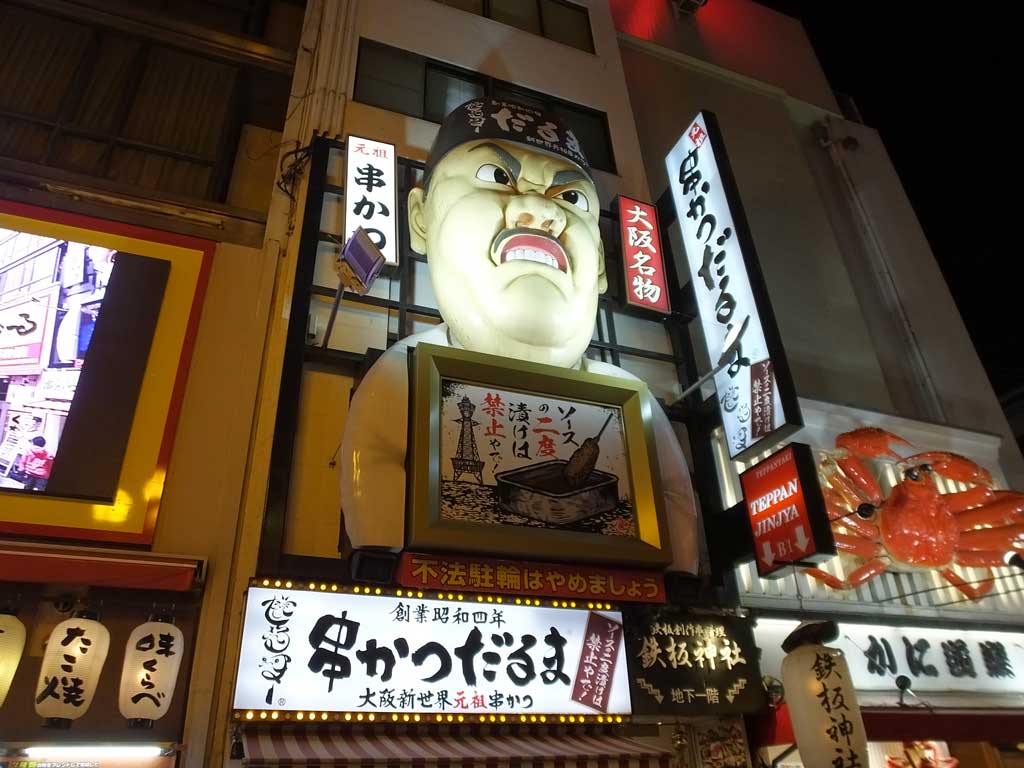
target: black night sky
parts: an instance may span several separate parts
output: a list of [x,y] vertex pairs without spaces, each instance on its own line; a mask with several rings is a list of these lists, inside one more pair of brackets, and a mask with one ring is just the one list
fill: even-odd
[[1023,214],[1012,209],[1020,203],[1015,181],[1021,124],[1008,71],[1010,57],[1019,58],[1018,42],[1010,40],[1016,26],[994,6],[838,2],[817,0],[763,0],[762,4],[802,20],[833,89],[852,96],[868,125],[878,130],[899,173],[993,385],[1000,397],[1024,385],[1024,336],[1020,330],[1024,293],[1013,261],[1021,251],[1014,234]]

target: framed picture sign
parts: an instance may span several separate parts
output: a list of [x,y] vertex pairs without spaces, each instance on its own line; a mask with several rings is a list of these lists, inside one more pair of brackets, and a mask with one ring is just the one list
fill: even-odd
[[672,561],[664,523],[656,453],[650,424],[652,401],[644,383],[423,344],[414,350],[414,369],[411,479],[407,546],[411,549],[477,552],[507,556],[659,566]]

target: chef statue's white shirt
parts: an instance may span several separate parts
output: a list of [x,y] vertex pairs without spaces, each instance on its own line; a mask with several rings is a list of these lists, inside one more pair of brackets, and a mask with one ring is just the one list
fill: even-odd
[[[404,546],[407,484],[405,474],[408,432],[409,377],[408,350],[421,342],[446,347],[452,346],[445,323],[431,329],[406,337],[393,345],[377,360],[356,390],[347,416],[341,451],[342,462],[341,499],[347,535],[354,547],[379,547],[400,551]],[[651,408],[665,512],[673,554],[670,570],[696,574],[698,570],[699,520],[686,461],[677,438],[664,412],[655,401]],[[616,366],[583,357],[581,370],[627,379],[638,380],[636,376]]]

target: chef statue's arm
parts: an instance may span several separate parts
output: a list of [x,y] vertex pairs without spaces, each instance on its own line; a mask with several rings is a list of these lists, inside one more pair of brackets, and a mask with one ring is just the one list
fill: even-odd
[[649,392],[647,398],[652,414],[652,422],[656,446],[664,503],[664,510],[674,557],[669,570],[697,574],[699,569],[698,538],[701,534],[701,523],[696,507],[688,466],[677,436],[663,410]]
[[385,547],[395,550],[403,548],[406,486],[405,464],[408,438],[408,379],[407,346],[399,343],[387,350],[370,369],[355,392],[347,415],[340,455],[342,459],[341,500],[346,530],[353,547]]

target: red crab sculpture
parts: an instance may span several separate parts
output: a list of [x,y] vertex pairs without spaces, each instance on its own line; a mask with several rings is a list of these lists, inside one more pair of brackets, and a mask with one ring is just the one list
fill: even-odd
[[[817,568],[806,569],[806,574],[835,589],[844,590],[858,587],[889,569],[902,571],[935,570],[970,599],[977,600],[991,591],[994,581],[991,567],[1004,565],[1007,552],[1024,552],[1024,493],[991,490],[992,475],[972,461],[956,454],[941,452],[920,453],[904,459],[893,451],[892,445],[912,447],[906,440],[879,428],[865,427],[837,436],[835,452],[818,466],[837,550],[864,560],[843,579]],[[903,470],[903,477],[884,498],[881,487],[863,460],[885,456],[898,460]],[[974,486],[963,492],[942,494],[931,475],[935,474]],[[979,582],[968,582],[954,570],[954,566],[987,568],[988,576]]]

